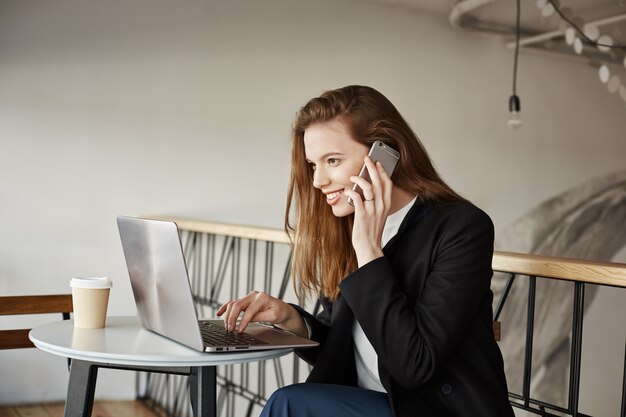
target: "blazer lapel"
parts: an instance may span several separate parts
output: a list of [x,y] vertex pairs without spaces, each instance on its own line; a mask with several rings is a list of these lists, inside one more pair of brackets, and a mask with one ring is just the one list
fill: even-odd
[[349,306],[345,300],[340,294],[336,301],[334,303],[332,312],[331,317],[331,322],[333,325],[333,327],[342,328],[342,331],[344,331],[343,326],[348,323],[352,323],[354,319],[353,313]]

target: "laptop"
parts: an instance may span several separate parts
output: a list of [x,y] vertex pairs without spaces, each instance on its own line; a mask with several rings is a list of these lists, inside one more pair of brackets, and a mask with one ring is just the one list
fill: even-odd
[[210,352],[223,352],[313,347],[318,343],[262,323],[251,323],[243,333],[226,332],[222,319],[198,320],[197,313],[191,288],[177,225],[173,222],[122,216],[117,216],[117,222],[129,275],[140,321],[145,328],[196,350]]

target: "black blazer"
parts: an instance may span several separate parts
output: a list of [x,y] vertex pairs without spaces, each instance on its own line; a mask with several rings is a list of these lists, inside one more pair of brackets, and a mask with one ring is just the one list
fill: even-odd
[[323,311],[316,317],[296,306],[311,327],[311,338],[321,343],[318,348],[297,350],[298,355],[314,366],[306,382],[339,384],[356,386],[357,382],[352,334],[353,321],[356,317],[377,353],[380,379],[388,393],[394,416],[455,417],[510,417],[514,415],[509,401],[501,354],[494,338],[492,323],[492,293],[490,288],[494,233],[493,224],[485,213],[469,203],[430,204],[418,199],[405,218],[397,234],[383,249],[384,255],[353,272],[340,283],[341,295],[334,303],[322,298]]

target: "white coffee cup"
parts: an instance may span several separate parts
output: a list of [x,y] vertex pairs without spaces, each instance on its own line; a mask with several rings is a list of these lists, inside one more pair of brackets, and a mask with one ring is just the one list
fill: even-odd
[[70,286],[72,289],[72,295],[74,319],[74,327],[81,328],[101,328],[105,327],[107,309],[110,290],[112,286],[112,281],[107,277],[76,277],[71,279]]

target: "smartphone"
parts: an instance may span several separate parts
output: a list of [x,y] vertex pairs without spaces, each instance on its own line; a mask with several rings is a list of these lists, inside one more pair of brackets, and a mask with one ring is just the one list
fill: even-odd
[[[375,141],[369,151],[368,156],[375,162],[380,161],[386,173],[391,177],[398,161],[400,156],[399,152],[380,141]],[[359,176],[365,179],[369,182],[371,181],[367,168],[364,163],[359,173]],[[353,190],[359,193],[363,198],[363,192],[361,188],[358,184],[354,184]],[[353,205],[352,199],[348,198],[349,204]]]

